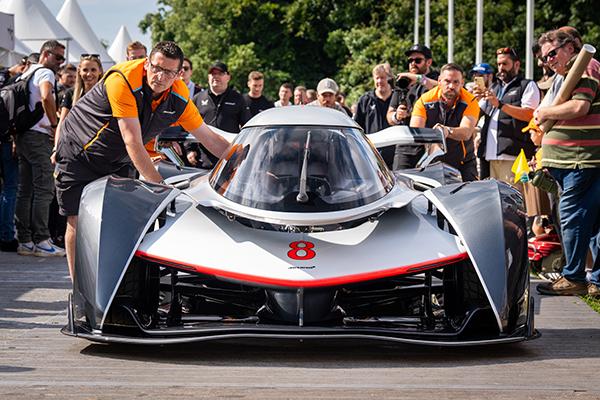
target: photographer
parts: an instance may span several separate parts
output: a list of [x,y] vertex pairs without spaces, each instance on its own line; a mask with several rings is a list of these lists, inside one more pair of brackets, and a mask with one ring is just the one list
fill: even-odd
[[[431,50],[427,47],[419,44],[415,44],[405,52],[409,71],[398,75],[393,87],[393,93],[387,113],[387,120],[390,125],[408,125],[413,106],[417,100],[422,94],[436,86],[439,75],[438,71],[432,71],[431,66],[433,61]],[[422,147],[418,146],[404,146],[396,148],[394,160],[394,169],[411,168],[415,165],[422,155]]]

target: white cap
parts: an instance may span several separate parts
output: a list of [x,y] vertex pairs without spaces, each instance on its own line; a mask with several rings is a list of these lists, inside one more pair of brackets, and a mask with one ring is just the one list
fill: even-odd
[[334,95],[338,93],[339,89],[338,85],[337,84],[333,79],[329,78],[324,78],[318,83],[317,88],[317,93],[320,95],[328,92],[334,94]]

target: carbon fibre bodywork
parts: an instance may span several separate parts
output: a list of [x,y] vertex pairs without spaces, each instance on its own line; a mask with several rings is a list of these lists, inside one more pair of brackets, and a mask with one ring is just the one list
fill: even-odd
[[465,183],[457,182],[455,172],[440,163],[413,170],[397,171],[390,175],[393,185],[382,196],[364,204],[328,212],[278,212],[239,205],[215,191],[215,172],[209,175],[171,168],[170,186],[154,185],[135,180],[107,177],[90,184],[84,192],[80,209],[74,290],[69,309],[69,324],[62,332],[94,341],[167,344],[238,337],[305,338],[363,338],[449,346],[513,342],[538,337],[533,321],[533,301],[529,293],[526,232],[522,197],[513,187],[493,180]]

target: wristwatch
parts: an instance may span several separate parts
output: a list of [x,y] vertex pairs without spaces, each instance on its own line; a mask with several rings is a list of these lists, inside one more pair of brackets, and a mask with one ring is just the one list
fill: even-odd
[[501,110],[504,105],[504,103],[500,100],[498,100],[498,105],[497,109],[500,110]]

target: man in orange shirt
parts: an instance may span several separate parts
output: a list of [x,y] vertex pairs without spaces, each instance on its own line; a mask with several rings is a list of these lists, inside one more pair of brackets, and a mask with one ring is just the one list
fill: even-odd
[[439,128],[443,129],[446,140],[446,154],[439,159],[459,170],[464,181],[478,180],[474,149],[473,136],[477,120],[480,112],[478,103],[474,96],[464,89],[463,72],[460,66],[450,63],[441,68],[438,86],[423,94],[417,101],[414,106],[410,122],[410,127],[420,127]]
[[193,135],[214,154],[223,155],[229,147],[229,143],[207,127],[195,106],[189,99],[189,90],[181,79],[183,58],[183,51],[173,42],[164,41],[157,44],[152,50],[149,58],[129,61],[117,65],[107,72],[102,80],[75,105],[62,124],[61,134],[56,151],[56,181],[57,197],[61,215],[67,216],[67,229],[65,238],[69,270],[73,278],[76,229],[80,197],[85,186],[96,179],[112,174],[128,176],[133,165],[145,180],[155,183],[162,183],[162,177],[155,168],[143,145],[168,127],[176,123]]

